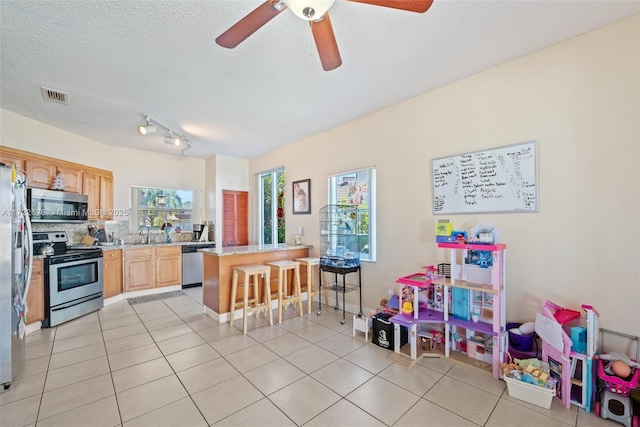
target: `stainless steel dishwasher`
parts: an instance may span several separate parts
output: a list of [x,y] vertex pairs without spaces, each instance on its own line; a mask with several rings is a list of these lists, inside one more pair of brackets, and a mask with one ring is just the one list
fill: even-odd
[[203,267],[203,254],[198,252],[197,250],[203,248],[214,248],[216,243],[204,243],[202,244],[186,244],[182,246],[182,288],[197,286],[202,285]]

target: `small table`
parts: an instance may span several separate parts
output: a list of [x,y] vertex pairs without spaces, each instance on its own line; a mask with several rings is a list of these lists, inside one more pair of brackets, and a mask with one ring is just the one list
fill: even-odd
[[[336,304],[335,309],[339,309],[338,300],[338,292],[342,292],[343,312],[343,317],[340,323],[344,324],[346,319],[345,316],[345,294],[354,291],[359,291],[359,316],[363,317],[362,308],[361,277],[361,269],[360,265],[354,266],[335,266],[323,264],[321,259],[319,267],[319,290],[322,290],[322,271],[336,274],[335,275],[335,284],[328,289],[336,290]],[[346,283],[345,276],[350,273],[353,273],[358,272],[358,286],[347,286]],[[342,275],[342,285],[338,281],[338,275]],[[320,300],[319,313],[321,312],[322,306]]]

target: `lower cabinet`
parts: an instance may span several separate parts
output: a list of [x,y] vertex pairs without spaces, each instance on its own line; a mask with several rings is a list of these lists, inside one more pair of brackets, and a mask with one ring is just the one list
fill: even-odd
[[105,299],[123,293],[123,285],[122,250],[118,249],[114,250],[103,251],[103,295]]
[[34,259],[31,280],[27,297],[27,303],[28,311],[26,317],[27,324],[29,324],[44,320],[44,282],[43,259]]
[[180,246],[168,246],[170,247],[142,248],[125,249],[123,254],[124,262],[124,291],[132,291],[181,284],[182,276],[182,252]]
[[182,280],[182,248],[179,246],[173,246],[169,247],[159,247],[154,249],[155,251],[156,287],[168,286],[181,284]]

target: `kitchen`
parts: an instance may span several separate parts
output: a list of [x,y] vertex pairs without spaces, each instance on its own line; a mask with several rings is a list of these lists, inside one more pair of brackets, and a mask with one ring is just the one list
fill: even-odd
[[[190,250],[198,247],[215,247],[215,229],[211,220],[206,227],[200,222],[202,217],[199,191],[182,193],[188,195],[189,219],[182,226],[189,229],[182,233],[179,226],[175,233],[145,236],[149,243],[170,241],[173,236],[174,244],[156,248],[137,246],[145,239],[136,230],[138,226],[129,224],[129,208],[113,209],[114,189],[114,178],[111,171],[2,146],[0,150],[0,161],[9,164],[16,164],[27,171],[28,194],[27,207],[32,213],[35,271],[42,271],[42,259],[45,259],[46,274],[33,276],[40,279],[29,293],[30,312],[27,316],[27,332],[40,325],[51,327],[102,307],[103,296],[108,302],[118,301],[124,292],[131,297],[141,294],[178,289],[182,286],[197,285],[201,283],[202,255]],[[58,285],[45,283],[46,276],[53,279],[59,275],[58,280],[71,283],[64,292],[57,293]],[[93,234],[102,249],[80,250],[95,241],[87,233]],[[147,277],[140,283],[140,265],[147,265]],[[183,277],[182,258],[188,259],[188,274]],[[138,187],[130,187],[127,198],[136,196]],[[54,272],[54,259],[64,263]],[[82,278],[86,283],[72,283],[74,278]],[[66,191],[46,190],[55,187]],[[103,268],[105,278],[103,295]]]

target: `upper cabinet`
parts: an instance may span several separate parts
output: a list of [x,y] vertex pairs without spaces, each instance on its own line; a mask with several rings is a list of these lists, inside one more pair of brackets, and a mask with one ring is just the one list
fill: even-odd
[[101,175],[100,180],[100,199],[101,213],[100,215],[101,219],[109,220],[113,219],[113,208],[114,190],[114,186],[113,177],[110,175]]
[[5,164],[6,165],[15,165],[20,168],[24,170],[24,159],[23,157],[18,155],[14,155],[13,153],[7,153],[3,151],[0,151],[0,162]]
[[113,201],[114,193],[112,172],[87,166],[6,147],[0,145],[0,162],[7,164],[14,164],[25,169],[28,187],[35,188],[50,189],[54,179],[59,172],[62,177],[64,184],[64,191],[68,192],[85,194],[89,197],[88,208],[88,220],[101,220],[113,219]]
[[56,173],[56,168],[54,164],[38,160],[30,159],[25,160],[25,169],[27,173],[27,186],[31,188],[37,188],[48,189],[50,188]]
[[59,171],[63,179],[64,185],[64,191],[76,193],[82,193],[82,186],[83,182],[82,180],[83,172],[78,169],[62,166],[57,167],[56,175]]
[[46,160],[27,159],[25,162],[25,169],[27,173],[27,185],[32,188],[50,189],[55,177],[59,172],[62,177],[64,185],[64,191],[75,193],[82,193],[82,171],[80,168],[63,165],[59,165],[54,162]]
[[103,174],[84,172],[82,182],[82,193],[88,195],[88,210],[89,208],[88,219],[90,220],[105,219],[113,219],[113,178],[111,174]]
[[99,219],[100,207],[100,176],[96,174],[87,172],[83,174],[82,193],[88,196],[88,220],[94,220]]

